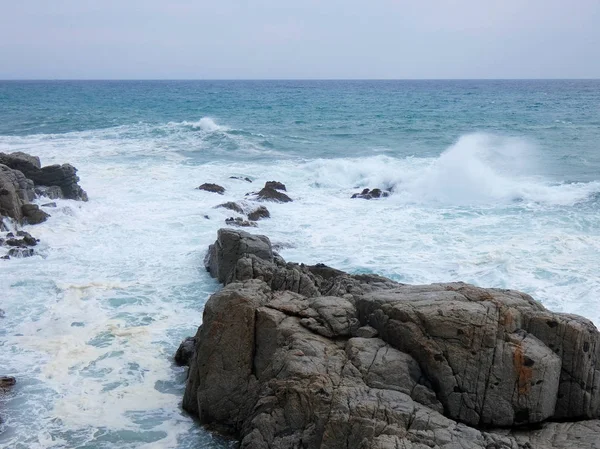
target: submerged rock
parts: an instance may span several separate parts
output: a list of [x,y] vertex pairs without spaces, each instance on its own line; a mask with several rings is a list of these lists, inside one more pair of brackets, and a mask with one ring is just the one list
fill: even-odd
[[225,190],[225,188],[219,185],[211,183],[205,183],[201,185],[197,188],[197,189],[219,194],[224,194]]
[[64,197],[63,193],[61,188],[57,186],[37,186],[35,189],[35,193],[39,196],[44,196],[50,199],[63,199]]
[[225,220],[226,224],[231,226],[248,227],[256,227],[257,223],[253,221],[247,221],[240,217],[230,217]]
[[15,385],[16,384],[16,380],[14,377],[10,376],[0,376],[0,388],[2,389],[6,389],[11,387]]
[[215,207],[218,208],[223,208],[231,210],[241,214],[245,213],[244,212],[244,210],[238,203],[234,202],[225,202]]
[[230,176],[230,179],[234,179],[241,180],[251,183],[253,182],[250,178],[246,177],[238,176]]
[[9,250],[7,255],[9,259],[11,257],[22,258],[34,256],[35,252],[32,248],[26,248],[16,247],[18,248],[13,248]]
[[388,191],[377,188],[371,190],[365,187],[362,192],[353,194],[351,197],[353,199],[357,198],[362,199],[375,199],[389,196],[390,192]]
[[[552,313],[525,293],[509,290],[485,289],[462,283],[435,284],[418,286],[403,285],[377,275],[351,275],[324,265],[306,266],[286,262],[274,253],[267,237],[222,228],[205,261],[208,271],[227,287],[213,295],[205,306],[202,326],[198,330],[183,403],[184,408],[205,423],[228,429],[240,438],[242,448],[382,448],[553,449],[571,447],[598,449],[600,402],[600,334],[590,321],[578,316]],[[550,424],[547,420],[583,420],[589,421]]]

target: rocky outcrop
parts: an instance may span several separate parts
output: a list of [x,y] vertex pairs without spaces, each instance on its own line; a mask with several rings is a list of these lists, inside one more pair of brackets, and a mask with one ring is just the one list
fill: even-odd
[[254,195],[257,201],[267,201],[283,203],[289,202],[293,201],[289,196],[273,188],[266,186]]
[[182,341],[174,357],[175,363],[179,366],[188,366],[194,355],[195,351],[196,340],[195,337],[188,337]]
[[225,188],[219,185],[212,183],[205,183],[201,185],[196,189],[202,190],[213,193],[216,193],[221,195],[225,193]]
[[219,208],[224,208],[242,214],[244,213],[244,210],[242,206],[235,202],[225,202],[227,203],[218,204],[220,205],[214,207]]
[[19,222],[23,220],[23,214],[22,207],[34,198],[33,187],[33,182],[27,179],[20,171],[12,169],[5,165],[0,165],[0,215],[9,217]]
[[243,448],[379,448],[554,449],[572,447],[590,449],[599,447],[599,376],[600,335],[592,323],[582,317],[552,313],[524,293],[509,290],[485,289],[462,283],[409,286],[375,275],[353,276],[323,265],[309,266],[287,263],[273,251],[268,237],[221,229],[205,260],[207,270],[226,286],[206,302],[203,324],[196,335],[183,406],[203,422],[239,437]]
[[[59,187],[62,196],[55,196],[55,198],[62,197],[69,199],[87,201],[88,199],[87,193],[78,185],[79,178],[76,174],[78,170],[73,166],[69,164],[53,165],[42,167],[39,158],[23,153],[18,152],[9,154],[0,153],[0,164],[3,164],[14,170],[22,172],[24,176],[32,181],[36,186],[53,187]],[[52,194],[57,195],[56,188]]]

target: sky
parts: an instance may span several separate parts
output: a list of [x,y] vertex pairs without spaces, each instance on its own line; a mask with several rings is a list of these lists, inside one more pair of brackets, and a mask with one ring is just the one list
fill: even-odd
[[383,79],[528,78],[600,78],[600,0],[238,0],[0,0],[0,79]]

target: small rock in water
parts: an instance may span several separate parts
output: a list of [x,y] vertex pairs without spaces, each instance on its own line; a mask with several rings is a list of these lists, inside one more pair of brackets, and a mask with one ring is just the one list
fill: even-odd
[[8,256],[13,257],[22,258],[26,257],[30,257],[34,255],[34,250],[30,248],[13,248],[8,252]]
[[283,193],[279,191],[269,187],[265,187],[257,193],[256,199],[260,201],[270,201],[284,203],[294,201],[290,197]]
[[252,221],[256,221],[261,219],[264,218],[270,218],[270,213],[266,207],[265,206],[261,206],[256,209],[248,214],[248,219]]
[[248,227],[257,227],[257,223],[253,221],[249,221],[245,220],[240,217],[231,217],[225,220],[226,224],[231,226]]
[[14,377],[10,376],[0,376],[0,388],[5,389],[6,389],[15,385],[16,384],[16,380]]
[[287,191],[286,188],[285,184],[282,183],[277,181],[269,181],[267,182],[266,182],[264,187],[267,188],[269,188],[277,190]]
[[211,218],[207,215],[204,215],[204,218],[209,220]]
[[9,255],[5,255],[1,257],[0,258],[0,259],[5,260],[10,260],[10,256]]
[[241,214],[245,213],[244,212],[243,208],[238,204],[235,202],[225,202],[215,207],[218,208],[223,208],[231,210]]
[[22,237],[24,242],[28,245],[31,246],[36,246],[39,241],[39,239],[34,238],[32,235],[27,232],[23,231],[18,231],[16,236]]
[[389,197],[389,191],[382,190],[378,188],[372,189],[365,188],[361,193],[356,193],[351,196],[352,199],[358,198],[363,199],[367,199],[367,200],[376,198]]
[[174,357],[175,363],[179,366],[188,366],[194,355],[195,351],[195,347],[196,341],[195,337],[188,337],[182,341]]
[[235,179],[245,181],[251,183],[253,182],[250,178],[246,177],[236,176],[230,176],[230,179]]
[[51,203],[47,203],[40,205],[43,207],[47,207],[56,208],[57,206],[56,202],[49,202]]
[[204,183],[197,188],[200,190],[202,190],[214,193],[217,193],[222,195],[225,191],[225,188],[219,185],[212,183]]
[[50,215],[40,209],[38,205],[34,204],[24,204],[21,209],[25,220],[30,224],[38,224],[44,222]]

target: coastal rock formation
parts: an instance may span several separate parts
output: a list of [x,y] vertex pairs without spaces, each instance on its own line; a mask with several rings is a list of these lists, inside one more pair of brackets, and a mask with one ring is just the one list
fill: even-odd
[[323,265],[309,266],[287,263],[274,251],[267,237],[222,228],[205,261],[206,269],[226,287],[212,296],[205,306],[203,324],[197,331],[183,406],[205,423],[241,438],[241,448],[371,448],[518,449],[599,448],[600,414],[599,368],[600,335],[592,323],[579,316],[551,313],[526,294],[510,290],[485,289],[462,283],[409,286],[376,275],[350,275]]
[[239,217],[230,217],[225,220],[226,224],[231,226],[246,227],[255,227],[257,226],[256,222],[252,221],[244,220],[243,218]]
[[244,213],[244,209],[238,203],[234,202],[225,202],[215,207],[218,208],[224,208],[242,214]]
[[0,153],[0,163],[14,170],[18,170],[28,179],[32,181],[37,186],[60,188],[60,192],[62,196],[56,196],[59,192],[55,189],[52,191],[55,198],[62,197],[69,199],[87,201],[88,199],[87,193],[78,185],[79,178],[76,174],[77,170],[74,166],[67,164],[58,165],[58,164],[42,167],[39,158],[20,152],[8,154]]
[[175,363],[179,366],[188,366],[193,357],[195,350],[196,341],[195,337],[189,337],[182,341],[174,357]]
[[200,185],[197,189],[219,194],[224,194],[225,190],[225,188],[219,185],[212,183],[203,183],[205,184]]

